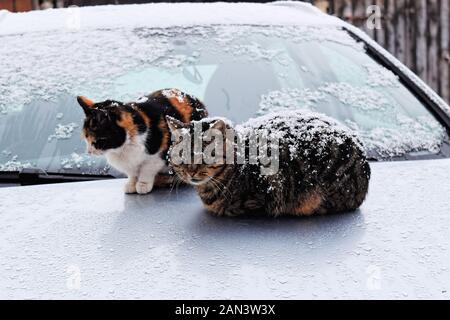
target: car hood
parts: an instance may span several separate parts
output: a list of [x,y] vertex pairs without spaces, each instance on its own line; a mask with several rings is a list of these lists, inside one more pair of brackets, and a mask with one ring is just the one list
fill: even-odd
[[450,262],[448,230],[450,226],[450,159],[411,162],[372,163],[373,174],[368,199],[357,213],[308,218],[258,219],[241,218],[235,219],[213,217],[204,210],[194,190],[188,187],[169,190],[158,190],[147,196],[124,195],[122,191],[124,180],[9,188],[0,189],[0,298],[203,298],[437,298],[449,298],[450,275],[448,268]]

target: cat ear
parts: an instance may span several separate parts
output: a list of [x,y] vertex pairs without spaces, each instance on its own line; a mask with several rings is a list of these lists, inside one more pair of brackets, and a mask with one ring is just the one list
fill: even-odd
[[93,101],[83,96],[78,96],[77,99],[78,102],[85,112],[86,114],[92,109],[95,104]]
[[182,122],[170,116],[166,116],[166,120],[169,128],[172,134],[173,132],[173,135],[176,131],[177,130],[185,127],[185,124]]
[[226,130],[227,127],[226,122],[220,119],[210,125],[210,129],[215,129],[220,131],[223,132]]

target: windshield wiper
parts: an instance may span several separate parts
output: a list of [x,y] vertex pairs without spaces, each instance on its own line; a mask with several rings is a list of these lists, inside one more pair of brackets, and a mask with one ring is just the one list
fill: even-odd
[[110,175],[99,175],[83,174],[61,173],[55,173],[47,172],[41,169],[37,168],[25,168],[19,171],[4,171],[0,172],[0,183],[9,184],[18,184],[22,186],[47,184],[62,183],[73,182],[92,181],[110,179],[114,179],[114,177]]

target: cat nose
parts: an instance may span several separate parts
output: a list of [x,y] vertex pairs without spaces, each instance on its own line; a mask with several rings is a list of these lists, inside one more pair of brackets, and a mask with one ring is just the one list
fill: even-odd
[[202,174],[198,171],[200,170],[193,170],[195,171],[191,171],[191,175],[192,177],[196,177],[198,178],[202,176]]

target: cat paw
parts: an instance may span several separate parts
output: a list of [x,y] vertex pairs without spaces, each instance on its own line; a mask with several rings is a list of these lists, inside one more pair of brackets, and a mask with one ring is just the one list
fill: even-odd
[[136,185],[136,189],[137,193],[143,195],[147,194],[151,192],[153,188],[153,183],[143,182],[138,182]]
[[124,187],[124,192],[127,194],[133,194],[137,193],[136,182],[134,181],[130,181],[126,183]]

